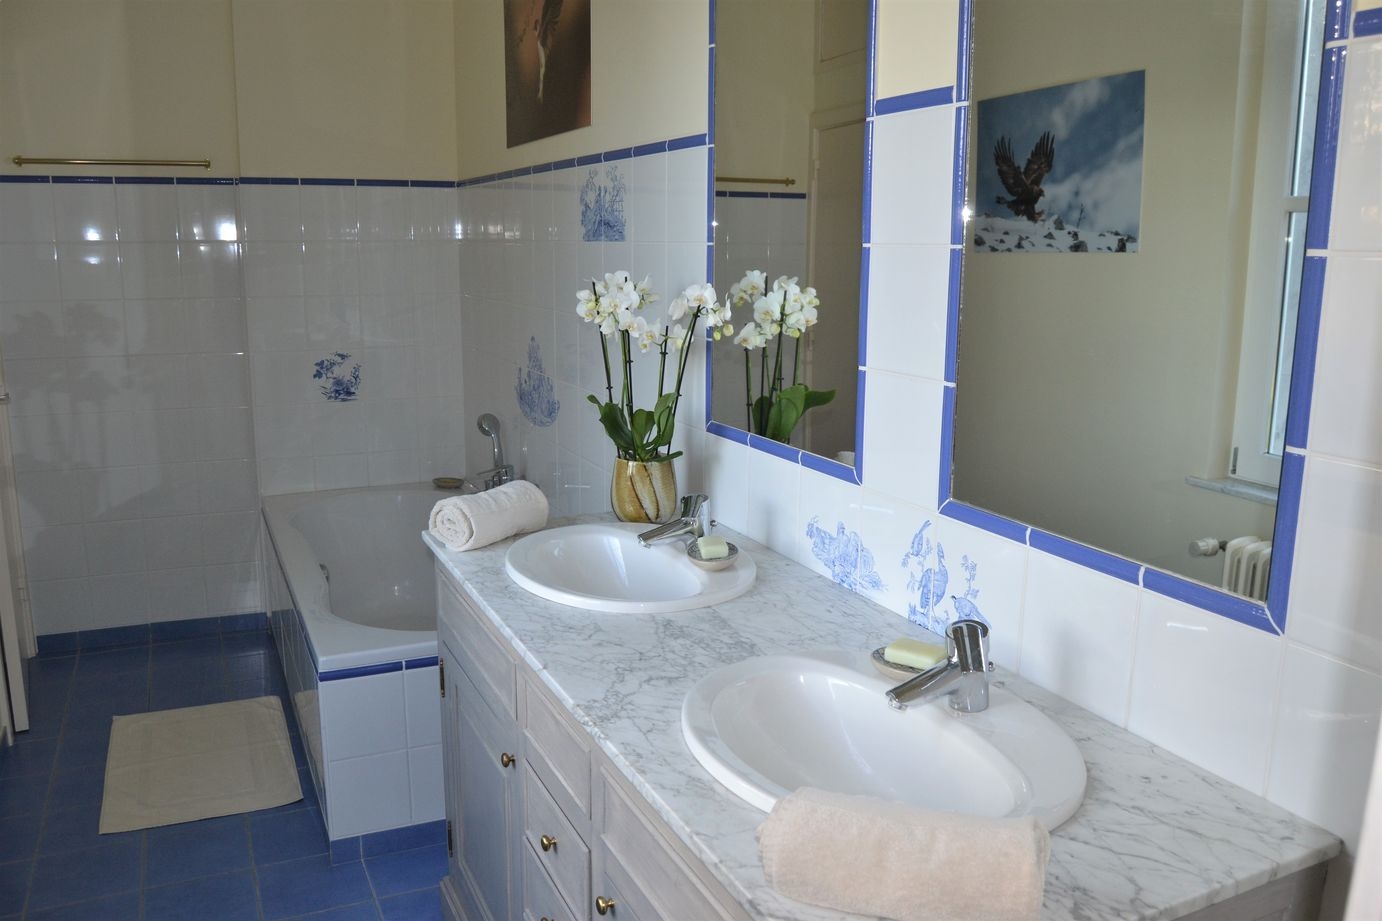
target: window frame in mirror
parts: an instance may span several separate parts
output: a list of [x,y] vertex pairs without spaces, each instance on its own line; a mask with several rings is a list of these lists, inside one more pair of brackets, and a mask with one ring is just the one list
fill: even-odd
[[[865,76],[866,84],[862,203],[862,228],[857,335],[857,380],[854,425],[854,464],[850,465],[754,434],[728,423],[712,419],[713,356],[714,340],[707,338],[705,356],[705,407],[707,432],[858,486],[863,483],[867,308],[870,248],[870,204],[872,193],[873,121],[875,114],[887,114],[877,111],[876,88],[877,17],[879,0],[868,0]],[[715,114],[717,43],[717,0],[709,0],[709,73],[707,131],[707,208],[710,215],[706,270],[708,280],[715,281],[716,147]],[[728,292],[716,290],[722,299]]]
[[[952,272],[947,327],[947,363],[942,420],[938,501],[940,515],[959,521],[1273,635],[1284,635],[1300,502],[1325,273],[1330,218],[1343,91],[1343,51],[1330,44],[1348,37],[1346,4],[1329,5],[1320,60],[1320,87],[1315,125],[1315,145],[1306,231],[1306,251],[1295,331],[1295,360],[1292,368],[1267,601],[1253,600],[1029,525],[956,499],[951,493],[954,443],[956,379],[954,358],[958,353],[961,273]],[[972,30],[972,0],[961,0],[959,31],[961,37],[959,71],[955,95],[957,134],[954,181],[956,185],[955,221],[962,226],[968,207],[970,88],[973,57]],[[963,263],[965,243],[963,229],[952,241],[955,257]]]

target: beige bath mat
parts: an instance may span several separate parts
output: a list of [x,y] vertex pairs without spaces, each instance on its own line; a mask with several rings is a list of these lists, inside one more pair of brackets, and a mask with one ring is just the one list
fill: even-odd
[[115,717],[110,739],[99,833],[104,834],[173,824],[279,806],[299,800],[302,795],[281,703],[277,697],[268,696],[217,704]]

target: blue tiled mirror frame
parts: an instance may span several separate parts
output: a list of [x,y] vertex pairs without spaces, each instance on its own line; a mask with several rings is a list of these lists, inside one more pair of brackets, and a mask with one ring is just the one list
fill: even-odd
[[[1315,133],[1315,153],[1307,221],[1307,253],[1302,277],[1284,451],[1281,471],[1268,596],[1264,604],[1030,526],[958,500],[951,493],[957,350],[964,239],[970,93],[972,0],[960,0],[957,27],[957,68],[955,84],[881,99],[876,98],[877,0],[869,4],[864,196],[855,465],[850,467],[707,418],[706,431],[856,485],[863,485],[867,322],[874,123],[875,117],[936,106],[954,106],[955,120],[945,370],[937,504],[940,514],[1273,635],[1284,635],[1314,379],[1342,101],[1345,55],[1340,43],[1349,37],[1350,2],[1338,0],[1328,8]],[[716,0],[709,0],[709,70],[707,136],[707,226],[712,229],[707,244],[707,278],[714,278],[715,122]],[[1382,29],[1377,11],[1363,11],[1354,25],[1357,34],[1372,34]],[[706,407],[711,407],[710,345],[707,341]]]

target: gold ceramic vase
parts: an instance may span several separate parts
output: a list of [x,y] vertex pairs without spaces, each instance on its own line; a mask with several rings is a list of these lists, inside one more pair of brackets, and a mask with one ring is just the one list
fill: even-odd
[[678,497],[673,460],[667,459],[647,462],[633,461],[615,458],[611,483],[611,505],[614,513],[620,521],[643,523],[661,523],[671,520],[676,512]]

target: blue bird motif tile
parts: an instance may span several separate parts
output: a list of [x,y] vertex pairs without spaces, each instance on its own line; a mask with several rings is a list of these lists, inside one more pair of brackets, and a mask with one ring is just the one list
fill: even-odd
[[591,168],[580,193],[582,239],[586,242],[621,242],[625,241],[626,221],[624,207],[625,184],[621,167],[617,164],[607,164],[602,167]]
[[323,381],[319,389],[323,396],[329,401],[342,402],[352,401],[357,398],[361,380],[361,364],[355,363],[347,373],[344,365],[351,357],[350,353],[337,352],[317,362],[314,366],[313,379]]
[[833,533],[819,526],[819,516],[813,516],[808,523],[805,534],[812,542],[812,555],[827,567],[833,581],[857,593],[864,591],[881,591],[885,587],[882,578],[874,569],[874,559],[872,553],[865,547],[859,534],[854,531],[847,531],[843,523],[838,521]]
[[946,594],[950,581],[944,548],[938,540],[933,541],[930,532],[934,524],[927,519],[913,537],[909,549],[903,556],[901,564],[908,576],[907,589],[916,599],[908,604],[908,620],[943,636],[950,623],[962,619],[972,619],[988,624],[977,603],[979,591],[975,584],[978,563],[963,555],[960,564],[964,573],[965,585],[963,594]]
[[541,356],[540,347],[535,337],[530,337],[526,370],[519,370],[517,375],[516,394],[520,409],[525,419],[537,427],[549,427],[556,421],[561,405],[555,398],[553,385],[550,377],[546,375]]

